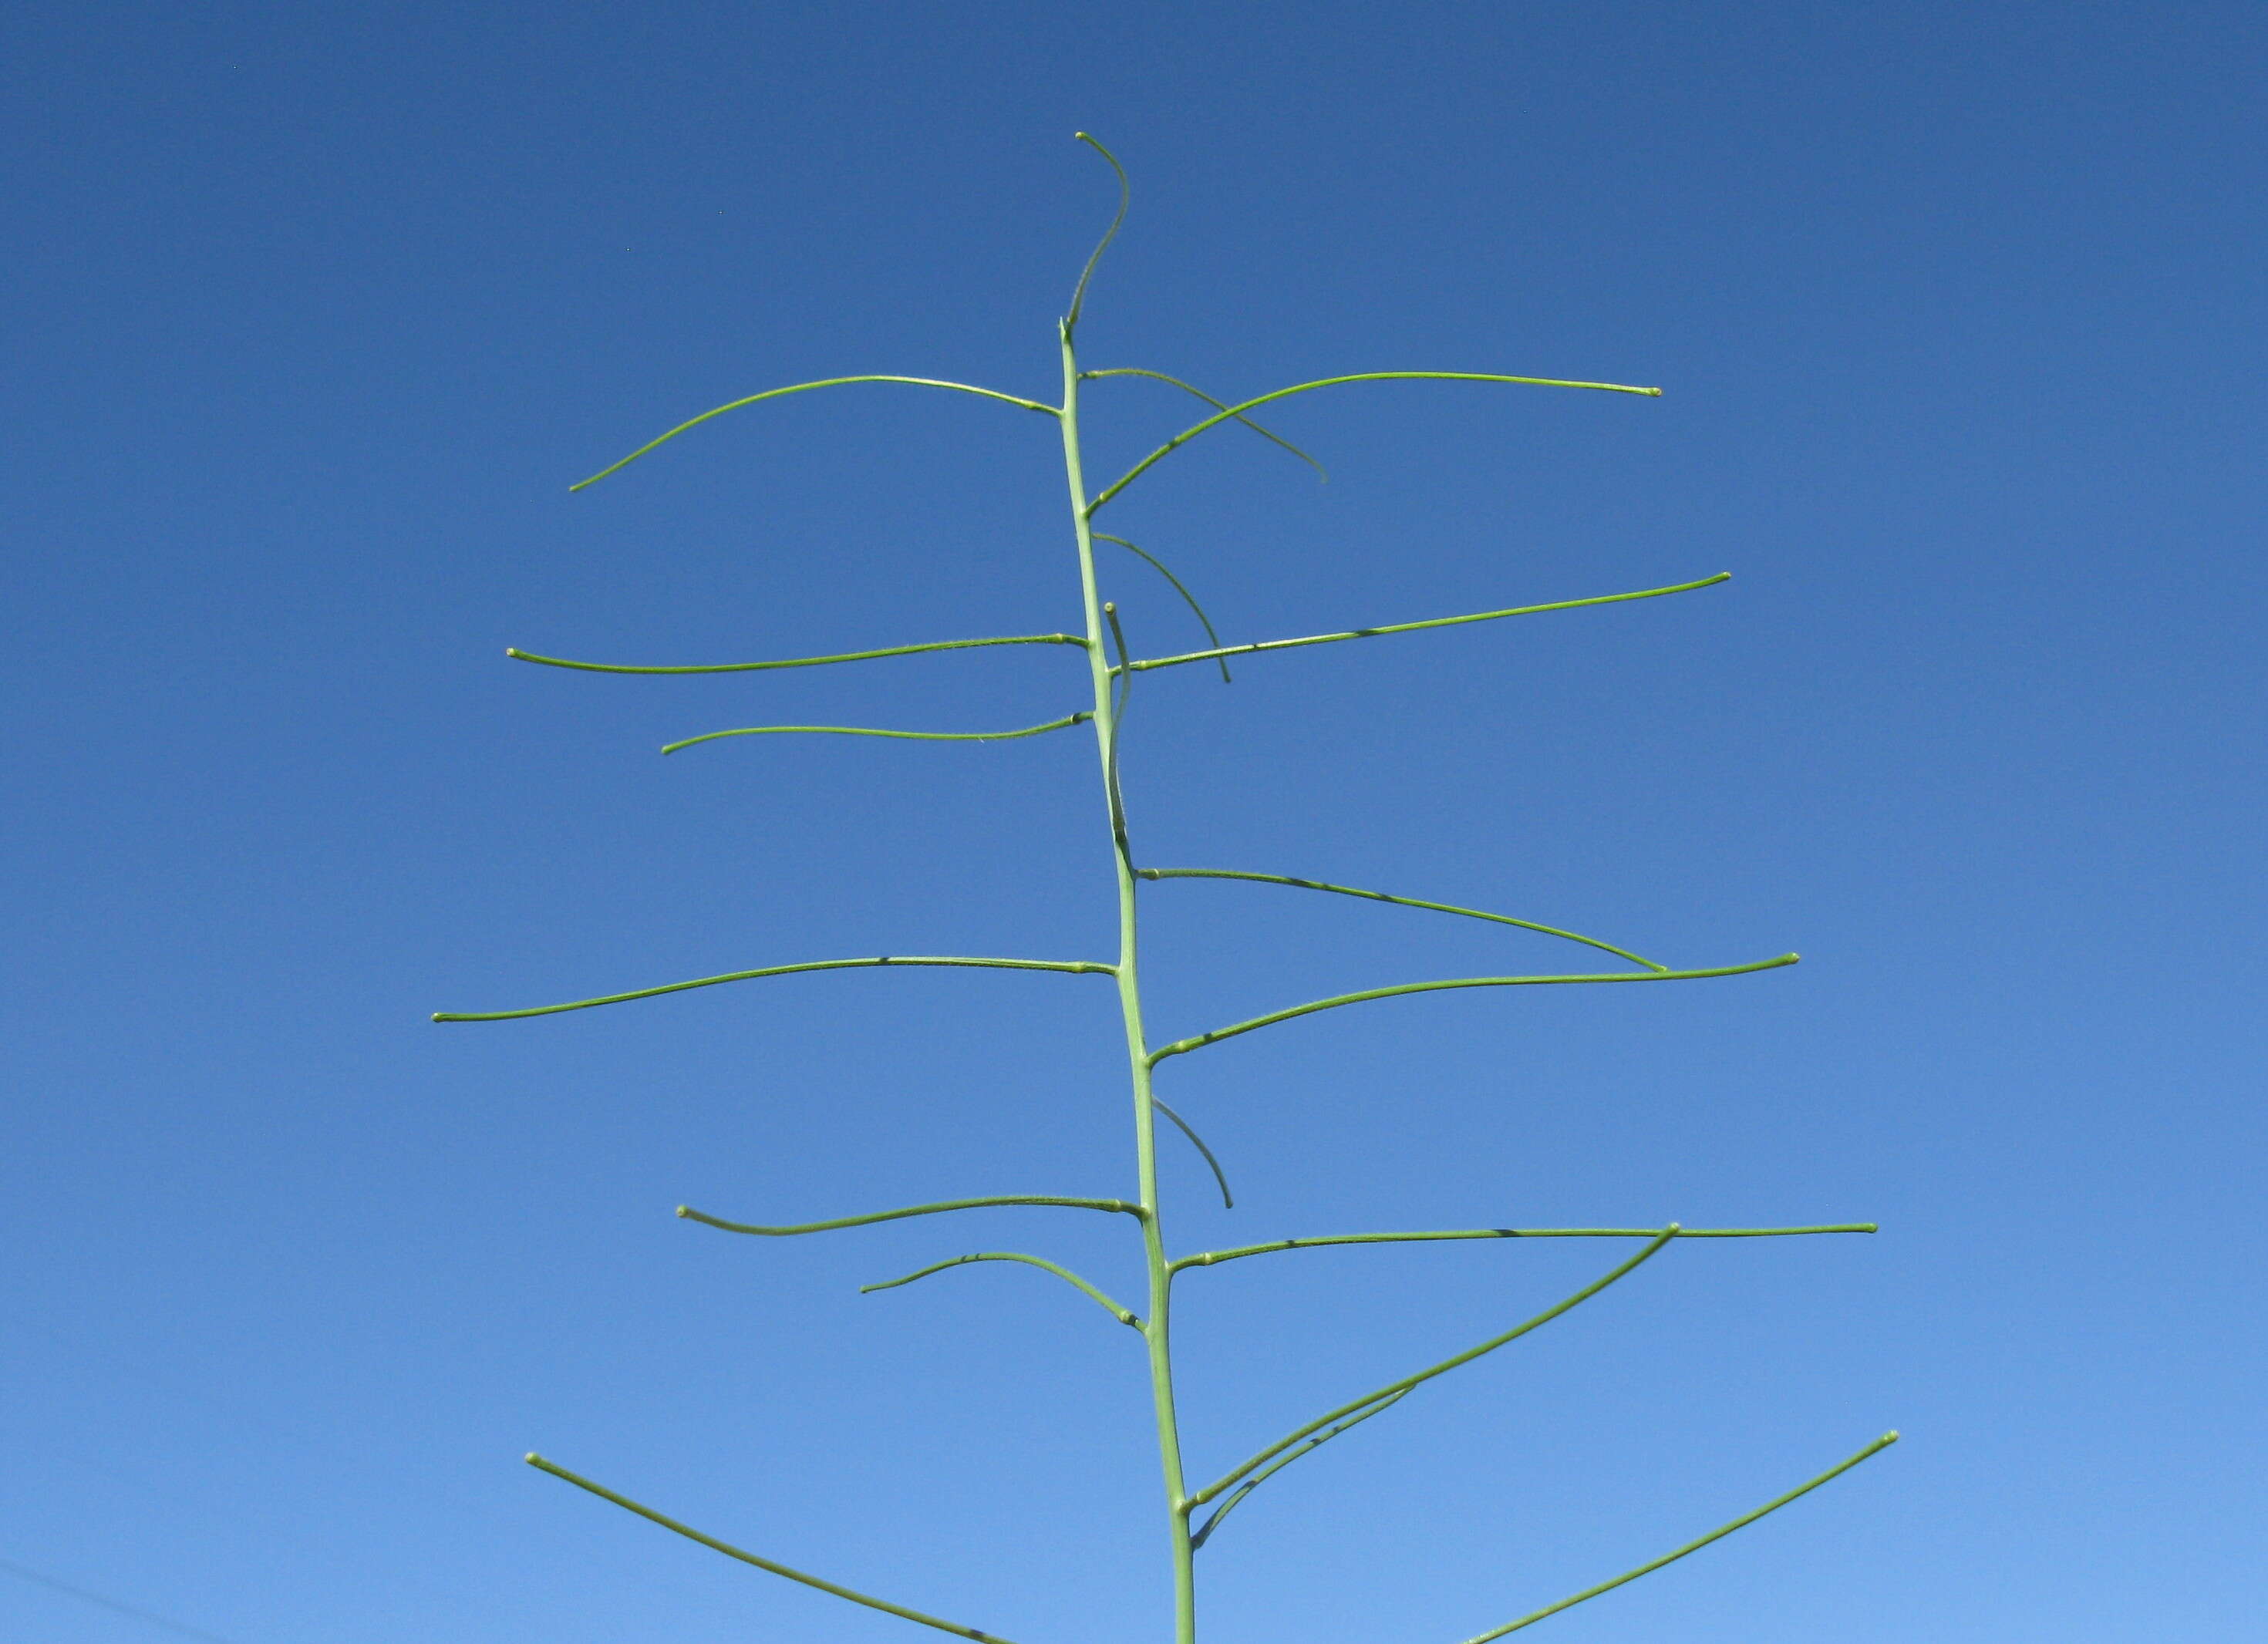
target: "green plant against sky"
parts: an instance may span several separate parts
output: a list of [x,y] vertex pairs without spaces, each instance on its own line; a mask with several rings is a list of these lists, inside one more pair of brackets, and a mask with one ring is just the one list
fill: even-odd
[[[1660,388],[1476,372],[1387,371],[1327,377],[1230,403],[1154,369],[1081,366],[1075,339],[1090,281],[1125,217],[1130,194],[1120,163],[1094,137],[1078,133],[1117,175],[1119,208],[1082,271],[1057,330],[1064,397],[1057,405],[964,383],[895,374],[846,376],[774,388],[721,405],[674,428],[571,489],[590,485],[702,423],[762,401],[839,386],[893,383],[974,394],[1051,419],[1062,444],[1082,618],[1076,631],[934,641],[828,655],[752,662],[659,666],[593,663],[511,650],[517,660],[564,668],[634,675],[717,674],[814,667],[978,647],[1057,645],[1084,652],[1089,705],[1037,725],[992,731],[939,731],[829,725],[767,725],[708,732],[665,745],[665,754],[722,739],[797,733],[981,742],[1092,727],[1117,905],[1118,952],[1110,960],[896,955],[814,960],[771,965],[548,1006],[504,1011],[437,1014],[437,1022],[494,1021],[554,1014],[720,984],[812,971],[913,966],[1036,970],[1111,977],[1123,1016],[1133,1130],[1134,1196],[1124,1199],[1039,1193],[961,1198],[787,1226],[738,1222],[681,1205],[680,1217],[731,1233],[770,1238],[800,1235],[976,1208],[1017,1205],[1123,1216],[1141,1244],[1146,1284],[1138,1309],[1044,1256],[993,1250],[952,1256],[866,1289],[891,1289],[971,1262],[1022,1263],[1067,1282],[1139,1338],[1152,1394],[1176,1644],[1192,1644],[1197,1632],[1197,1557],[1252,1493],[1296,1460],[1395,1405],[1433,1379],[1480,1360],[1595,1297],[1677,1241],[1874,1233],[1873,1223],[1771,1227],[1489,1227],[1312,1235],[1173,1255],[1156,1170],[1160,1117],[1188,1140],[1210,1167],[1225,1205],[1233,1202],[1226,1176],[1204,1140],[1155,1092],[1160,1066],[1172,1058],[1298,1017],[1400,995],[1469,988],[1692,981],[1764,971],[1796,963],[1793,953],[1736,964],[1674,968],[1606,940],[1526,918],[1269,872],[1143,866],[1133,846],[1119,774],[1119,741],[1139,675],[1160,668],[1212,663],[1227,681],[1230,660],[1289,649],[1685,593],[1727,580],[1726,571],[1669,586],[1250,644],[1225,645],[1195,594],[1150,549],[1096,527],[1101,510],[1160,462],[1197,438],[1234,422],[1312,464],[1314,460],[1248,415],[1274,402],[1336,386],[1398,380],[1506,385],[1658,397]],[[1562,1301],[1461,1352],[1321,1412],[1211,1478],[1195,1483],[1180,1439],[1171,1323],[1174,1286],[1187,1274],[1231,1261],[1328,1245],[1574,1237],[1635,1242],[1637,1250]],[[1160,1045],[1150,1043],[1144,1015],[1138,915],[1144,888],[1182,880],[1241,881],[1355,897],[1517,927],[1587,947],[1624,965],[1569,973],[1476,976],[1395,983],[1300,1003]],[[1172,437],[1101,489],[1089,490],[1080,436],[1082,385],[1129,376],[1161,380],[1208,404],[1212,413]],[[1098,542],[1121,549],[1158,573],[1198,618],[1212,643],[1203,650],[1142,659],[1132,655],[1096,558]],[[533,1453],[529,1464],[733,1559],[852,1603],[969,1639],[1007,1644],[1000,1634],[873,1596],[730,1544]],[[1893,1431],[1765,1503],[1634,1567],[1471,1636],[1464,1644],[1485,1644],[1657,1570],[1769,1515],[1867,1460],[1897,1441]]]

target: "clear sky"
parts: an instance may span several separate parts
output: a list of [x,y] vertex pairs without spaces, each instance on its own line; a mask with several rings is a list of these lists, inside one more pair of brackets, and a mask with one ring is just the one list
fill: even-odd
[[[1135,848],[1147,863],[1300,874],[1508,911],[1702,967],[1801,951],[1796,969],[1663,986],[1434,993],[1292,1022],[1166,1065],[1161,1088],[1222,1156],[1238,1205],[1167,1141],[1168,1235],[1178,1250],[1374,1228],[1880,1221],[1878,1236],[1680,1244],[1565,1320],[1422,1392],[1269,1484],[1200,1556],[1208,1639],[1452,1644],[1707,1530],[1897,1427],[1906,1441],[1750,1530],[1545,1626],[1565,1642],[2235,1640],[2261,1629],[2261,650],[2268,13],[2241,4],[66,5],[26,0],[7,26],[5,117],[5,1139],[0,1155],[0,1635],[32,1644],[723,1641],[928,1636],[716,1557],[519,1464],[529,1448],[757,1552],[1031,1644],[1152,1644],[1167,1614],[1155,1463],[1138,1344],[1044,1274],[1002,1264],[864,1297],[857,1286],[966,1250],[1036,1249],[1125,1291],[1138,1266],[1116,1220],[1003,1210],[780,1242],[733,1239],[669,1212],[792,1220],[961,1194],[1130,1191],[1124,1064],[1107,980],[973,971],[800,976],[538,1021],[437,1028],[429,1013],[527,1006],[760,965],[882,952],[1108,957],[1113,904],[1092,749],[1082,731],[990,746],[753,738],[656,756],[671,738],[761,722],[1005,728],[1080,705],[1078,653],[1037,645],[778,675],[655,681],[522,667],[504,647],[615,662],[725,661],[1076,625],[1077,588],[1053,426],[1012,408],[908,389],[850,388],[733,412],[584,493],[565,486],[689,414],[777,383],[888,371],[1053,394],[1055,319],[1115,196],[1079,127],[1124,159],[1135,209],[1087,301],[1086,355],[1241,395],[1344,371],[1456,368],[1663,385],[1662,399],[1453,385],[1350,387],[1290,402],[1271,422],[1330,476],[1235,430],[1206,436],[1110,506],[1115,529],[1166,557],[1238,642],[1734,575],[1690,594],[1144,676],[1124,756]],[[1216,1471],[1312,1414],[1537,1311],[1625,1251],[1567,1240],[1292,1253],[1189,1277],[1176,1324],[1193,1469]],[[1383,982],[1585,965],[1545,937],[1266,886],[1181,882],[1145,893],[1157,1037]],[[1095,384],[1087,434],[1105,475],[1194,418],[1171,388]],[[1140,652],[1203,643],[1172,589],[1129,555],[1105,565]]]

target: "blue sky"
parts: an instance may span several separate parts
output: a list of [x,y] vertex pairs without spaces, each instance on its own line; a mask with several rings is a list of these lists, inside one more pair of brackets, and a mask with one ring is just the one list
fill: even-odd
[[[1127,162],[1136,205],[1088,299],[1085,353],[1241,395],[1346,370],[1472,369],[1663,385],[1663,399],[1398,383],[1309,395],[1274,419],[1331,480],[1251,437],[1207,436],[1111,505],[1117,530],[1167,556],[1237,641],[1734,575],[1693,594],[1145,676],[1125,750],[1135,846],[1150,863],[1300,874],[1565,923],[1684,966],[1804,953],[1797,969],[1675,986],[1441,993],[1294,1022],[1167,1064],[1162,1090],[1221,1154],[1240,1202],[1224,1212],[1194,1154],[1167,1150],[1169,1235],[1180,1249],[1391,1227],[1881,1222],[1879,1236],[1680,1245],[1567,1319],[1421,1393],[1269,1485],[1200,1556],[1208,1637],[1455,1641],[1708,1530],[1896,1427],[1904,1443],[1765,1523],[1546,1626],[1562,1640],[2102,1640],[2242,1637],[2259,1617],[2260,730],[2267,21],[2241,5],[53,6],[17,9],[6,59],[7,925],[0,1634],[99,1644],[200,1633],[239,1644],[917,1636],[681,1542],[519,1464],[531,1448],[758,1552],[1032,1644],[1155,1640],[1167,1611],[1146,1388],[1132,1339],[1041,1274],[996,1264],[866,1297],[856,1286],[968,1249],[1038,1248],[1123,1291],[1138,1269],[1118,1224],[998,1211],[760,1246],[673,1220],[672,1205],[781,1220],[975,1192],[1124,1192],[1130,1157],[1110,990],[1092,977],[944,971],[798,977],[535,1021],[436,1028],[429,1012],[530,1005],[744,967],[881,951],[1106,956],[1113,904],[1090,750],[1073,734],[981,747],[762,738],[654,756],[662,741],[750,722],[1017,726],[1079,705],[1076,653],[1038,646],[773,675],[639,680],[519,667],[503,647],[612,661],[730,660],[1073,625],[1078,604],[1054,431],[1035,417],[962,397],[858,388],[735,412],[585,493],[565,486],[694,411],[780,382],[885,371],[1053,392],[1053,323],[1112,201],[1086,127]],[[1193,1467],[1216,1471],[1310,1415],[1536,1311],[1615,1259],[1587,1242],[1503,1242],[1274,1256],[1187,1279],[1176,1324]],[[1159,885],[1145,914],[1158,1037],[1379,982],[1562,965],[1545,939],[1272,887]],[[1108,474],[1191,419],[1168,388],[1096,385],[1092,467]],[[1130,557],[1108,567],[1139,651],[1201,642],[1170,590]]]

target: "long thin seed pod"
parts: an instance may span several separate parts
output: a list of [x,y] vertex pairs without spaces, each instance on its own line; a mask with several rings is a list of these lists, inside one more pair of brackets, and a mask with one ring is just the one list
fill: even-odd
[[660,751],[666,756],[694,745],[722,739],[758,734],[842,734],[889,739],[990,742],[1027,737],[1075,726],[1093,717],[1084,711],[1049,722],[1006,731],[982,733],[926,733],[880,728],[828,726],[771,726],[738,728],[704,734],[664,745]]
[[1124,719],[1130,704],[1132,675],[1123,665],[1130,654],[1115,603],[1107,601],[1101,607],[1121,664],[1115,671],[1115,695],[1107,741],[1106,784],[1116,844],[1123,865],[1130,868],[1131,859],[1120,771],[1120,751]]
[[956,1266],[982,1262],[1012,1262],[1035,1266],[1062,1279],[1091,1298],[1123,1324],[1139,1330],[1143,1323],[1142,1319],[1088,1281],[1061,1265],[1034,1255],[1012,1252],[981,1252],[964,1255],[939,1262],[893,1279],[859,1286],[861,1294],[870,1294],[901,1286]]
[[1312,1438],[1239,1484],[1192,1535],[1192,1548],[1201,1547],[1230,1513],[1266,1479],[1324,1443],[1386,1410],[1408,1395],[1406,1390],[1390,1397]]
[[630,675],[693,675],[774,670],[850,662],[959,649],[1023,645],[1062,645],[1083,646],[1086,642],[1076,635],[1057,634],[986,638],[910,645],[823,656],[727,664],[658,666],[600,664],[540,655],[508,646],[505,653],[510,659],[568,669]]
[[[1587,1228],[1492,1228],[1304,1236],[1190,1255],[1175,1260],[1174,1271],[1207,1267],[1248,1257],[1289,1250],[1344,1245],[1522,1238],[1658,1238],[1663,1228],[1591,1227]],[[1705,1238],[1750,1238],[1877,1233],[1878,1224],[1865,1223],[1775,1227],[1722,1228],[1680,1228],[1676,1236],[1682,1240]]]
[[1822,1474],[1747,1514],[1659,1558],[1497,1628],[1473,1636],[1463,1644],[1484,1644],[1588,1600],[1667,1566],[1755,1522],[1840,1476],[1897,1441],[1900,1435],[1894,1429]]
[[1582,1289],[1510,1330],[1415,1374],[1386,1385],[1323,1414],[1263,1450],[1189,1498],[1190,1508],[1203,1505],[1313,1434],[1389,1397],[1407,1390],[1491,1353],[1568,1312],[1638,1268],[1679,1235],[1678,1225],[1672,1223],[1633,1256]]
[[1290,386],[1223,409],[1218,414],[1181,432],[1146,456],[1086,505],[1090,516],[1160,460],[1199,435],[1260,406],[1292,395],[1343,384],[1389,380],[1428,380],[1481,382],[1581,389],[1660,397],[1660,387],[1492,373],[1403,371],[1348,374]]
[[441,1022],[513,1020],[594,1007],[734,982],[803,972],[887,966],[916,967],[967,967],[1082,973],[1115,974],[1115,966],[1101,962],[1057,962],[984,957],[892,955],[811,962],[740,971],[606,996],[523,1009],[482,1013],[436,1013],[431,1020]]
[[1246,881],[1322,891],[1470,918],[1510,925],[1566,940],[1623,957],[1661,973],[1670,969],[1623,947],[1572,932],[1521,918],[1448,904],[1292,877],[1242,871],[1169,869],[1138,869],[1140,877],[1150,880],[1184,878]]
[[[1097,531],[1092,534],[1095,540],[1111,542],[1134,553],[1152,566],[1167,580],[1197,616],[1216,647],[1219,645],[1219,638],[1208,616],[1194,595],[1160,560],[1129,540]],[[1232,682],[1232,677],[1226,660],[1221,659],[1219,664],[1224,682]]]
[[677,1217],[735,1234],[774,1237],[799,1235],[973,1208],[1001,1206],[1068,1207],[1141,1216],[1141,1206],[1121,1199],[1030,1195],[1012,1195],[953,1199],[803,1224],[766,1225],[733,1222],[680,1205],[675,1211]]
[[1409,984],[1358,992],[1309,1002],[1169,1043],[1152,1052],[1152,1063],[1270,1025],[1325,1010],[1372,1000],[1422,992],[1476,987],[1653,982],[1712,978],[1749,973],[1795,964],[1800,956],[1791,954],[1741,965],[1691,969],[1601,974],[1465,977]]
[[887,383],[925,387],[963,392],[1052,416],[1060,415],[1057,407],[983,387],[954,381],[893,374],[862,374],[791,385],[767,390],[723,404],[683,422],[599,471],[569,487],[571,491],[578,491],[611,475],[686,431],[723,414],[759,402],[821,388],[864,383]]
[[[1166,373],[1144,368],[1105,368],[1081,372],[1082,380],[1114,377],[1140,377],[1160,380],[1177,387],[1218,409],[1227,410],[1229,403],[1208,394],[1184,380]],[[1310,465],[1326,483],[1329,475],[1321,463],[1309,453],[1250,418],[1239,415],[1235,420]]]
[[1078,324],[1088,284],[1107,247],[1115,238],[1123,222],[1130,204],[1130,185],[1123,169],[1112,152],[1092,136],[1083,131],[1075,133],[1075,140],[1086,144],[1108,163],[1116,177],[1120,187],[1120,199],[1116,212],[1084,267],[1061,328],[1067,342]]
[[1011,1644],[1001,1635],[945,1619],[860,1592],[750,1552],[709,1536],[530,1452],[525,1458],[526,1463],[683,1537],[740,1561],[859,1605],[896,1616],[984,1644]]
[[1537,614],[1658,597],[1699,589],[1728,580],[1731,573],[1722,572],[1688,582],[1644,590],[1500,609],[1448,617],[1379,626],[1314,636],[1261,642],[1135,661],[1130,665],[1136,672],[1225,657],[1245,655]]
[[1223,1169],[1214,1154],[1201,1137],[1177,1112],[1162,1102],[1152,1097],[1154,1108],[1179,1129],[1196,1147],[1212,1171],[1222,1197],[1224,1208],[1233,1208],[1234,1201]]

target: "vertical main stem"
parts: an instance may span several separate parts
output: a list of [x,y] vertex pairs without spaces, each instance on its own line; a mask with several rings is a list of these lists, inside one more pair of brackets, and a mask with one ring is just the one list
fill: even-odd
[[1137,926],[1137,882],[1129,856],[1121,802],[1115,778],[1117,719],[1095,570],[1078,422],[1079,375],[1070,324],[1059,327],[1063,370],[1062,433],[1079,560],[1094,699],[1093,719],[1101,764],[1118,897],[1120,940],[1116,979],[1127,1043],[1134,1106],[1138,1191],[1148,1286],[1145,1336],[1167,1510],[1174,1574],[1175,1644],[1194,1644],[1196,1628],[1192,1545],[1172,1376],[1170,1342],[1170,1269],[1165,1254],[1158,1200],[1152,1068],[1141,1012]]

